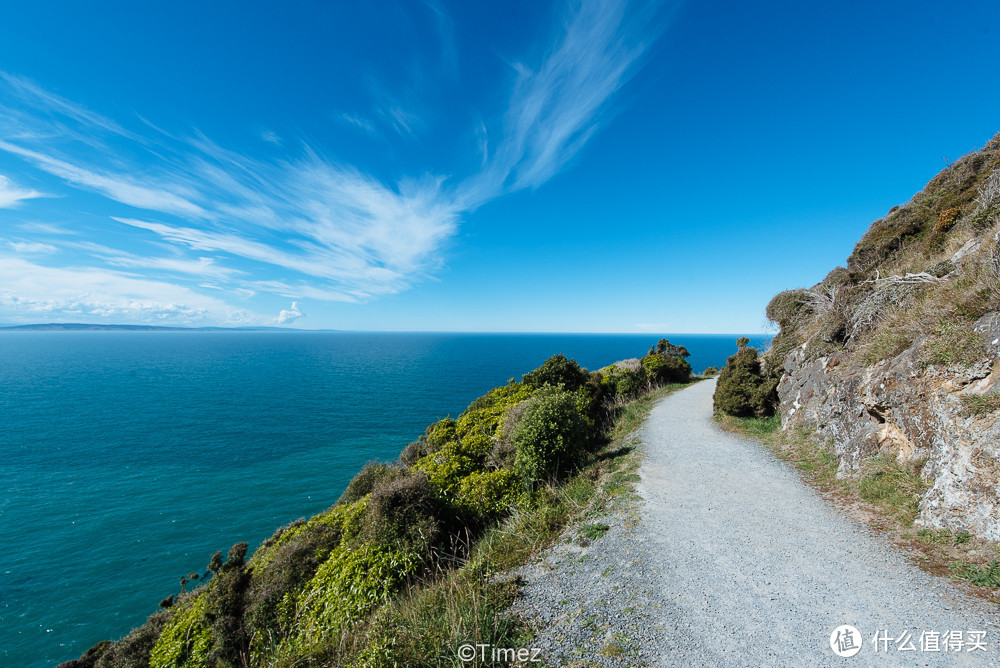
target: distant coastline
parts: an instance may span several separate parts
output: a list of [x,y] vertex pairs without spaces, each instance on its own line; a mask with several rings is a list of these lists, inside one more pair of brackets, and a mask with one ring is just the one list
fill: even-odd
[[0,326],[0,331],[194,331],[207,332],[270,331],[315,331],[291,328],[275,327],[187,327],[140,325],[123,325],[72,323],[46,323],[8,326]]

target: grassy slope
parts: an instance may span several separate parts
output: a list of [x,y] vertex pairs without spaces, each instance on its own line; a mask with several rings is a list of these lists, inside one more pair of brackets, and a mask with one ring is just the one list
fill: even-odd
[[[813,288],[786,291],[777,295],[767,307],[767,316],[781,328],[766,356],[769,364],[780,366],[787,352],[808,341],[807,355],[812,358],[843,352],[847,362],[868,366],[899,353],[915,343],[920,343],[920,357],[925,364],[971,364],[983,357],[984,349],[971,330],[972,323],[983,314],[1000,309],[1000,248],[994,238],[1000,227],[1000,134],[983,148],[960,159],[933,178],[910,202],[896,207],[871,225],[848,259],[846,268],[838,267]],[[957,265],[950,258],[972,239],[980,244]],[[919,277],[900,280],[908,274]]]

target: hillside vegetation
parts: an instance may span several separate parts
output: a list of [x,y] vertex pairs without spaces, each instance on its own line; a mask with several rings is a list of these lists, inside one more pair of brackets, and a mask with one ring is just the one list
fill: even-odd
[[921,360],[928,364],[973,364],[987,353],[973,332],[973,324],[983,315],[1000,309],[1000,251],[996,236],[1000,219],[1000,134],[979,151],[965,156],[941,172],[907,203],[892,208],[885,217],[874,222],[855,247],[845,266],[835,268],[819,283],[808,289],[789,290],[776,295],[767,306],[766,316],[781,328],[765,358],[769,367],[781,367],[789,352],[803,345],[807,358],[813,359],[842,351],[848,353],[844,360],[868,366],[894,356],[919,341]]
[[612,458],[599,452],[608,442],[608,430],[626,402],[656,387],[691,379],[686,350],[662,340],[643,357],[590,372],[561,355],[552,356],[540,367],[474,400],[460,416],[435,422],[392,463],[370,463],[357,474],[337,502],[322,514],[281,527],[248,558],[246,542],[211,557],[205,574],[187,574],[181,583],[202,586],[164,599],[160,610],[120,641],[100,643],[65,668],[217,668],[225,666],[340,666],[438,665],[454,661],[460,643],[490,643],[514,646],[524,630],[504,612],[516,593],[516,585],[493,576],[521,562],[537,547],[532,541],[552,534],[567,515],[558,504],[569,476],[583,466]]
[[742,346],[720,375],[715,410],[729,416],[724,422],[772,434],[778,426],[788,455],[809,471],[820,470],[832,480],[852,482],[860,497],[883,507],[905,533],[916,523],[919,529],[1000,541],[1000,368],[994,364],[1000,356],[1000,138],[999,134],[983,147],[946,167],[907,203],[895,207],[870,226],[842,267],[836,267],[815,286],[781,292],[768,303],[765,315],[781,329],[764,355]]

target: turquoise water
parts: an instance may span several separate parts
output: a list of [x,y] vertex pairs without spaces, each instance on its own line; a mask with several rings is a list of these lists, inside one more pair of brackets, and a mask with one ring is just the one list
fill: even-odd
[[[246,539],[254,548],[279,526],[330,507],[366,460],[391,460],[433,420],[460,413],[473,398],[535,367],[552,354],[562,353],[591,369],[644,353],[659,335],[539,335],[262,332],[9,332],[0,334],[0,407],[4,419],[0,437],[0,666],[48,666],[77,656],[99,640],[119,638],[156,610],[157,601],[179,590],[179,576],[204,569],[212,553]],[[735,336],[671,335],[670,340],[689,348],[693,369],[722,365],[735,350]]]

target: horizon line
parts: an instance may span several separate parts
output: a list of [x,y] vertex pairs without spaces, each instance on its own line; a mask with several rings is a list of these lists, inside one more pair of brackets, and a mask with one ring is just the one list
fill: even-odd
[[57,328],[132,329],[139,331],[169,330],[174,331],[224,331],[239,332],[262,331],[274,332],[361,333],[439,334],[456,334],[571,335],[658,336],[666,335],[675,336],[689,335],[708,336],[775,336],[771,332],[683,332],[679,331],[641,332],[607,331],[565,331],[543,330],[534,331],[514,330],[427,330],[387,329],[383,330],[369,329],[334,329],[330,328],[312,329],[270,326],[202,326],[158,325],[119,323],[44,322],[42,323],[8,324],[0,325],[0,331],[54,328],[50,331],[74,331],[73,329],[61,330]]

